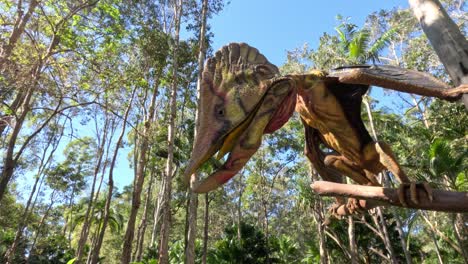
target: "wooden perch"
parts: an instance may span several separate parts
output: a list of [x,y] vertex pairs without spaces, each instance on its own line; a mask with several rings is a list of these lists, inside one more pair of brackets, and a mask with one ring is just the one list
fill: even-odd
[[[323,181],[317,181],[310,185],[312,189],[318,194],[322,196],[342,196],[360,199],[359,204],[363,209],[368,210],[380,206],[391,206],[405,207],[398,199],[397,189],[369,186],[345,184]],[[417,189],[419,203],[417,204],[413,203],[410,198],[409,189],[406,189],[405,195],[408,205],[406,208],[451,212],[457,212],[468,213],[468,192],[457,192],[433,189],[433,201],[431,202],[425,192],[420,188]],[[337,214],[342,215],[346,215],[345,208],[338,208]]]

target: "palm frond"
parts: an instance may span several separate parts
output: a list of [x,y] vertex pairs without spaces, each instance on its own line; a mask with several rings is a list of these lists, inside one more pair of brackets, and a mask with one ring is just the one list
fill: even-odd
[[349,46],[349,42],[347,36],[347,34],[343,31],[342,26],[344,25],[341,25],[337,27],[336,26],[335,30],[338,34],[340,49],[341,47],[342,51],[346,51],[347,50]]
[[350,42],[349,46],[349,50],[348,54],[349,58],[353,60],[353,62],[360,63],[364,63],[365,61],[366,50],[368,46],[370,39],[370,34],[369,30],[363,29],[364,30],[357,31],[354,35]]
[[367,60],[371,59],[374,60],[378,60],[378,55],[384,48],[388,46],[391,40],[396,34],[398,27],[394,27],[387,31],[382,34],[370,47],[367,51],[366,58],[367,56]]

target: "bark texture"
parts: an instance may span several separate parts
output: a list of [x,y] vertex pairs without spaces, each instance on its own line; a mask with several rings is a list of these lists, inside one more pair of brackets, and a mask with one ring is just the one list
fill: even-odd
[[[198,195],[190,190],[192,189],[189,187],[189,197],[188,220],[187,240],[186,249],[186,264],[195,264],[195,242],[196,238],[197,218],[198,199]],[[204,66],[204,62],[206,58],[206,49],[205,42],[206,26],[208,6],[208,0],[203,0],[202,4],[201,21],[199,44],[198,65],[197,97],[197,103],[199,103],[201,85],[202,77],[202,73]],[[194,186],[197,183],[198,179],[197,173],[194,173],[191,177],[190,185]],[[195,120],[195,139],[198,127],[198,110]]]
[[[438,0],[409,0],[410,7],[418,20],[423,30],[435,51],[451,78],[455,86],[463,84],[468,84],[468,42],[457,26],[442,6]],[[468,95],[464,94],[462,101],[468,109]]]
[[172,184],[174,153],[175,124],[177,112],[177,90],[178,82],[177,78],[178,70],[178,54],[179,38],[182,10],[182,0],[179,0],[174,3],[175,31],[174,41],[175,45],[172,57],[173,61],[173,71],[172,88],[170,102],[170,117],[168,131],[168,156],[166,166],[165,176],[166,178],[162,202],[162,221],[160,234],[159,257],[158,263],[163,264],[168,264],[169,262],[168,249],[171,220],[171,205],[170,205],[172,189]]

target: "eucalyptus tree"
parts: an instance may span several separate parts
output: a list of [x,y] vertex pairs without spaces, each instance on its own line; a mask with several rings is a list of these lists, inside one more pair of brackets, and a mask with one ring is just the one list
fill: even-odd
[[174,152],[174,140],[176,125],[175,121],[177,116],[176,112],[177,108],[178,78],[177,79],[178,73],[179,42],[181,22],[183,14],[183,1],[180,0],[173,3],[174,27],[174,45],[172,48],[172,76],[170,102],[170,111],[168,129],[168,156],[166,164],[164,190],[163,195],[162,212],[163,212],[160,236],[159,255],[159,263],[164,264],[168,263],[168,247],[171,224],[171,205],[170,205],[172,189],[173,166]]
[[[2,88],[8,96],[2,99],[3,107],[1,116],[3,121],[0,128],[2,133],[7,123],[11,127],[5,137],[4,158],[0,181],[0,202],[4,194],[21,156],[29,146],[30,142],[47,126],[54,117],[70,109],[86,103],[87,102],[78,102],[62,92],[66,90],[72,90],[71,95],[74,88],[67,86],[67,71],[72,69],[65,66],[78,59],[68,52],[70,45],[76,43],[73,39],[71,21],[77,18],[79,13],[95,5],[97,1],[87,1],[68,6],[63,2],[55,4],[47,2],[31,1],[27,12],[21,17],[23,1],[18,1],[16,5],[1,5],[7,8],[4,13],[11,14],[17,12],[19,23],[10,23],[18,26],[11,29],[11,38],[3,43],[10,43],[2,48],[3,56],[8,57],[15,56],[25,58],[21,60],[8,61],[8,67],[17,70],[9,71],[8,78],[2,81]],[[28,127],[24,127],[27,120],[35,120],[34,124]],[[31,30],[32,34],[24,35],[24,30]],[[19,140],[22,136],[25,140]]]

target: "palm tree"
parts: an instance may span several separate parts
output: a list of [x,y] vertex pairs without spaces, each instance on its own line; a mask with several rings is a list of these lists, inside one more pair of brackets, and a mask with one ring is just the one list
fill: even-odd
[[398,29],[397,28],[393,28],[383,33],[380,37],[376,38],[371,45],[371,32],[368,28],[357,29],[356,25],[347,22],[343,22],[335,29],[338,34],[340,52],[342,56],[341,61],[345,64],[363,64],[372,61],[372,63],[380,60],[378,56],[381,51],[386,48]]
[[435,178],[443,176],[450,189],[461,191],[466,188],[466,169],[462,165],[464,160],[468,155],[468,149],[457,155],[454,155],[450,146],[450,142],[445,139],[439,138],[434,140],[430,146],[428,153],[429,154],[430,164],[429,168],[434,177]]

